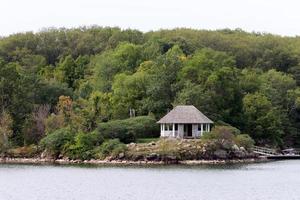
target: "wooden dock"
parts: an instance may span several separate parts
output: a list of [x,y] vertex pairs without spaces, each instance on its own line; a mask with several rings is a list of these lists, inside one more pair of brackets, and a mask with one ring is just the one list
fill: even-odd
[[264,157],[268,159],[280,160],[291,159],[300,159],[300,153],[299,151],[295,151],[291,154],[287,154],[279,153],[277,150],[269,148],[264,147],[254,146],[252,150],[253,150],[254,153],[262,157]]

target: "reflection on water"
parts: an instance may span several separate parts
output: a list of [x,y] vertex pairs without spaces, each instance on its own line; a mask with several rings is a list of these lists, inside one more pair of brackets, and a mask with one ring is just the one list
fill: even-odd
[[299,173],[300,167],[300,160],[263,163],[242,165],[212,165],[190,166],[177,166],[179,165],[168,166],[134,167],[130,166],[124,167],[82,165],[71,166],[23,165],[0,165],[0,200],[21,200],[25,199],[36,200],[61,200],[69,199],[80,200],[86,199],[89,200],[115,200],[119,199],[134,200],[185,200],[203,200],[230,200],[241,199],[246,200],[259,199],[270,199],[274,200],[289,199],[300,200],[300,177]]

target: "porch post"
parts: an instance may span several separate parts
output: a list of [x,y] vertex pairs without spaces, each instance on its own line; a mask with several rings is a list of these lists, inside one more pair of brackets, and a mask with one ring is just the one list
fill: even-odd
[[165,134],[165,124],[162,124],[162,135],[164,138]]
[[174,138],[175,136],[175,123],[173,123],[172,132]]
[[210,132],[210,124],[208,124],[208,130],[206,131]]
[[203,133],[203,124],[201,124],[201,130],[200,134],[202,137]]

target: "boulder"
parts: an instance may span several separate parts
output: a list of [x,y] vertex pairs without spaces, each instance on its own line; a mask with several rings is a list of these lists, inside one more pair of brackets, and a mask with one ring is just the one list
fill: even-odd
[[152,161],[160,159],[159,158],[159,154],[155,153],[152,153],[148,155],[147,154],[146,159],[148,161]]
[[153,140],[150,144],[153,146],[156,145],[156,144]]
[[178,160],[176,156],[172,155],[168,155],[164,157],[163,161],[169,164],[174,164],[178,163]]
[[125,153],[123,152],[121,153],[119,153],[118,157],[119,159],[123,159],[125,157]]
[[240,150],[246,152],[246,149],[244,147],[240,147]]
[[133,143],[127,144],[127,147],[132,148],[136,146],[136,143],[135,143],[131,142]]
[[220,159],[226,159],[228,156],[226,151],[221,149],[219,149],[214,152],[214,156],[215,156]]
[[241,150],[237,150],[239,151],[234,151],[234,156],[238,158],[245,158],[247,156],[245,152]]
[[41,154],[40,158],[41,157],[43,159],[52,159],[53,157],[53,155],[46,150],[44,150]]
[[232,147],[232,150],[235,151],[239,151],[240,149],[235,143]]

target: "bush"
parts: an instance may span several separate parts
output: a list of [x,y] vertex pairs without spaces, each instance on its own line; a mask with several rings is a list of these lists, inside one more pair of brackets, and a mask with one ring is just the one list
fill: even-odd
[[178,158],[179,151],[178,146],[178,142],[177,140],[169,139],[163,139],[159,141],[158,146],[158,152],[161,156],[164,161],[168,156],[176,156],[174,157]]
[[94,151],[93,149],[97,146],[101,145],[103,142],[104,141],[102,136],[99,134],[95,132],[90,133],[86,133],[80,132],[75,136],[74,143],[69,145],[66,145],[66,155],[71,159],[77,159],[86,160],[90,159],[94,157]]
[[45,120],[45,125],[46,133],[51,133],[65,126],[64,117],[62,115],[58,115],[52,114]]
[[159,137],[159,127],[156,123],[156,122],[155,118],[148,116],[138,116],[140,117],[136,117],[123,120],[118,120],[110,121],[106,123],[100,123],[98,129],[97,129],[99,133],[103,134],[104,138],[109,139],[113,139],[118,138],[121,142],[126,143],[135,142],[136,138],[142,138]]
[[254,141],[249,135],[245,134],[238,134],[238,132],[236,128],[229,126],[216,126],[212,131],[211,133],[206,133],[202,138],[204,142],[204,143],[208,144],[207,147],[208,152],[213,152],[214,150],[214,155],[218,158],[222,158],[222,160],[225,156],[224,151],[220,150],[224,150],[231,155],[233,155],[232,150],[236,157],[237,156],[244,156],[244,152],[241,151],[236,149],[236,145],[240,147],[243,147],[248,150],[254,145]]
[[254,145],[255,142],[254,141],[248,134],[239,134],[241,135],[237,135],[235,139],[236,144],[241,147],[244,147],[246,149],[251,149]]
[[235,133],[232,128],[233,127],[227,126],[217,126],[213,128],[212,132],[206,133],[202,136],[203,141],[204,140],[208,139],[209,140],[213,139],[218,140],[222,140],[233,141],[235,136],[234,133]]
[[44,138],[41,140],[40,145],[42,149],[49,151],[53,156],[57,157],[63,151],[64,147],[67,143],[70,143],[73,139],[74,133],[73,135],[69,128],[62,128],[64,129],[59,129],[49,134]]
[[8,156],[14,158],[31,158],[39,154],[38,147],[35,145],[31,145],[29,146],[19,147],[11,149],[8,150],[7,155]]
[[126,145],[123,143],[121,143],[119,139],[112,139],[105,142],[96,150],[97,152],[97,158],[103,159],[109,156],[116,158],[120,153],[124,153],[127,149]]

